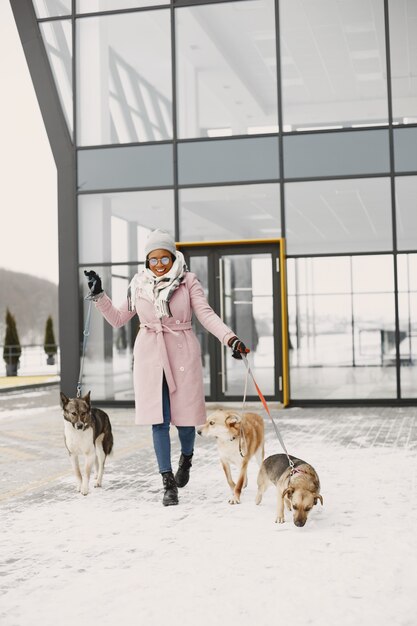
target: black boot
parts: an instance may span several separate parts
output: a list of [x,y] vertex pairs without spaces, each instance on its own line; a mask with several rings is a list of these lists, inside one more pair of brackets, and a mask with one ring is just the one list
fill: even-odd
[[178,500],[178,489],[172,471],[162,473],[162,476],[164,491],[163,501],[162,502],[164,506],[177,505],[179,501]]
[[175,475],[175,481],[178,487],[181,488],[185,486],[189,482],[190,470],[192,464],[191,459],[192,461],[193,454],[189,455],[181,454],[179,462],[178,470]]

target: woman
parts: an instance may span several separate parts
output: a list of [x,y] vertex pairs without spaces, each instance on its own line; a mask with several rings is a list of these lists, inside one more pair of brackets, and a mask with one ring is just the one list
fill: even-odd
[[[176,249],[175,242],[171,235],[161,230],[155,230],[150,234],[145,247],[146,259],[145,267],[131,281],[126,302],[118,309],[103,291],[100,277],[93,271],[85,272],[96,307],[113,327],[121,327],[137,313],[140,321],[140,329],[134,345],[134,379],[136,423],[152,425],[154,447],[164,489],[163,502],[165,506],[178,504],[178,487],[183,487],[188,483],[194,448],[195,426],[203,424],[206,419],[200,346],[191,326],[192,312],[196,315],[201,324],[224,344],[232,348],[232,356],[239,358],[249,350],[222,321],[209,306],[200,283],[195,275],[188,270],[182,253]],[[181,446],[181,454],[178,470],[174,477],[171,465],[171,451],[169,431],[171,422],[177,427]]]

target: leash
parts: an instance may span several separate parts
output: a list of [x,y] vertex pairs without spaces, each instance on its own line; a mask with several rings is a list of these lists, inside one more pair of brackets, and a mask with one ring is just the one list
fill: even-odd
[[286,447],[282,436],[270,412],[269,408],[265,399],[254,377],[251,369],[249,363],[245,354],[241,354],[243,363],[244,363],[246,370],[245,387],[243,404],[246,402],[247,383],[249,375],[253,382],[258,395],[262,403],[264,408],[271,420],[275,430],[278,439],[287,457],[290,469],[290,475],[292,476],[296,471],[294,464],[290,457]]
[[85,298],[85,300],[89,300],[89,304],[87,312],[86,321],[85,326],[83,332],[83,343],[81,359],[80,368],[77,385],[77,390],[76,397],[79,398],[81,397],[82,381],[85,354],[87,342],[88,337],[90,333],[89,331],[91,314],[92,304],[93,301],[89,293]]
[[[239,452],[242,459],[245,455],[242,448],[242,440],[243,438],[244,445],[247,454],[247,447],[246,438],[243,427],[242,420],[239,428]],[[246,403],[247,389],[249,374],[248,369],[246,372],[244,389],[242,405],[242,418],[243,420],[243,414],[245,407]]]

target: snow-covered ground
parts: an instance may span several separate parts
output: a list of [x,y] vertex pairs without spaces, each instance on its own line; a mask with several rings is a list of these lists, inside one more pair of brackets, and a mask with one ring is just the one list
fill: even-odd
[[[378,444],[377,436],[369,446],[369,425],[383,432],[388,416],[378,417],[378,410],[335,411],[334,420],[339,419],[345,438],[329,437],[330,430],[337,433],[338,424],[328,424],[317,409],[292,409],[276,414],[291,452],[312,463],[321,477],[324,506],[316,505],[304,529],[293,525],[288,511],[286,524],[275,525],[275,493],[271,487],[259,508],[254,504],[257,467],[251,462],[248,485],[240,505],[232,506],[227,503],[228,489],[218,460],[214,442],[199,439],[190,484],[180,492],[180,505],[166,508],[161,505],[160,477],[156,474],[152,451],[148,445],[109,460],[102,490],[93,489],[86,498],[77,494],[70,474],[1,503],[0,568],[0,626],[138,625],[209,626],[221,623],[228,626],[287,624],[294,626],[351,626],[374,624],[381,626],[412,626],[416,625],[417,487],[416,409],[392,409],[393,417],[402,411],[401,428],[409,429],[405,444],[395,440],[395,432]],[[131,416],[118,409],[113,423],[118,448],[141,437],[142,429],[121,428]],[[23,408],[13,427],[31,429],[39,417]],[[281,451],[271,427],[267,425],[267,455]],[[70,466],[62,448],[62,466],[66,471]],[[51,421],[54,425],[61,437],[61,421]],[[348,424],[353,424],[350,439],[346,439]],[[178,457],[178,446],[174,438],[174,459]]]

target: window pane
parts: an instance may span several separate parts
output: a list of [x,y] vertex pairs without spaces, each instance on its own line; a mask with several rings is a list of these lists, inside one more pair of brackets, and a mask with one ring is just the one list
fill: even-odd
[[401,398],[417,397],[417,254],[410,254],[408,255],[399,255],[397,258],[398,265],[399,291],[399,319],[400,341],[401,383]]
[[386,173],[390,172],[389,135],[387,130],[373,130],[356,132],[304,134],[283,136],[284,150],[284,174],[286,178],[296,178],[340,176],[381,173]]
[[76,7],[77,13],[87,13],[100,12],[123,9],[168,4],[170,0],[77,0]]
[[394,144],[395,170],[398,172],[408,172],[417,170],[417,127],[410,127],[408,128],[398,128],[394,129]]
[[281,42],[281,52],[284,130],[304,130],[311,128],[357,126],[371,124],[386,124],[388,120],[384,18],[384,0],[348,0],[341,2],[330,2],[326,0],[282,0],[280,4]]
[[178,143],[178,170],[179,184],[187,184],[235,181],[248,181],[274,179],[279,178],[278,151],[278,140],[274,137],[256,137],[244,139],[209,141]]
[[184,138],[210,136],[241,135],[277,132],[278,117],[277,106],[276,52],[274,0],[253,0],[242,2],[225,3],[176,8],[176,16],[178,135]]
[[280,238],[281,234],[279,184],[260,184],[253,185],[181,189],[179,196],[180,228],[180,240],[184,242],[189,241],[207,241]]
[[79,196],[78,205],[79,237],[79,260],[82,264],[112,262],[131,262],[136,263],[144,260],[145,256],[144,248],[147,236],[152,229],[159,228],[163,229],[174,235],[174,199],[172,190],[161,190],[157,191],[130,192],[110,194],[95,194]]
[[417,123],[417,2],[413,0],[389,0],[390,49],[391,53],[391,72],[393,119],[400,123]]
[[392,250],[390,182],[388,178],[319,181],[298,183],[286,183],[285,188],[287,246],[288,254],[315,254],[334,252],[359,252]]
[[168,186],[173,184],[173,150],[171,144],[151,144],[151,145],[82,150],[78,150],[78,189],[83,191],[89,190],[162,186]]
[[[133,383],[133,346],[139,327],[138,317],[135,315],[132,320],[122,327],[117,329],[111,327],[101,315],[94,315],[94,324],[90,324],[90,332],[83,369],[83,390],[90,390],[95,401],[104,400],[134,400]],[[124,266],[94,266],[93,268],[102,279],[103,288],[117,307],[126,301],[127,289],[130,281],[141,266],[136,265]],[[86,295],[88,291],[84,274],[84,267],[79,270],[80,293]],[[88,301],[83,300],[83,305],[84,325],[89,305]]]
[[78,28],[77,34],[78,48],[77,64],[78,74],[78,112],[79,116],[78,141],[80,145],[89,145],[138,142],[168,139],[172,137],[171,35],[169,9],[85,18],[77,20]]
[[43,18],[61,16],[71,15],[72,10],[71,7],[71,0],[33,0],[34,5],[36,14],[38,18]]
[[397,238],[397,245],[399,250],[417,250],[417,176],[411,176],[409,177],[398,177],[395,179],[396,199]]
[[51,22],[41,23],[40,28],[57,89],[70,133],[72,137],[73,125],[73,100],[72,77],[72,28],[70,20],[61,20]]
[[367,256],[354,257],[289,259],[287,263],[289,280],[289,314],[291,393],[292,399],[341,399],[396,398],[394,285],[393,276],[393,260],[391,255],[382,255],[377,257]]

